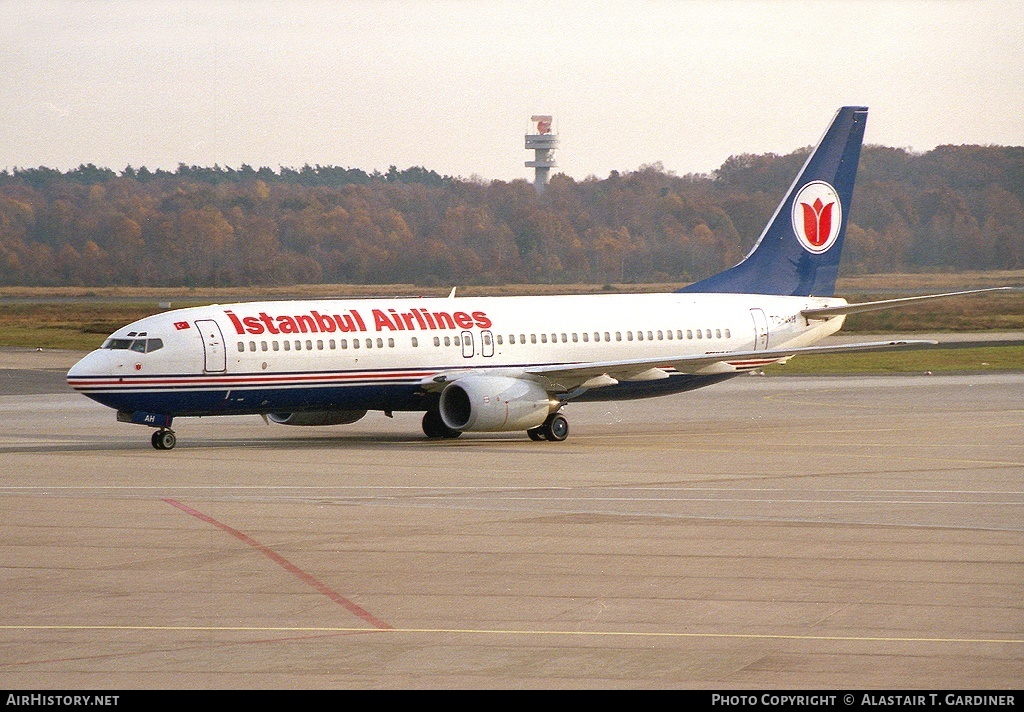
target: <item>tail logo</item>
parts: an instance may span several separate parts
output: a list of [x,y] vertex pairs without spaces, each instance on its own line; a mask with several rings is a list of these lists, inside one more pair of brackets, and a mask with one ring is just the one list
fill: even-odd
[[794,199],[792,211],[792,224],[796,235],[801,245],[808,251],[815,254],[822,254],[832,247],[838,236],[842,219],[842,207],[838,194],[833,186],[823,181],[814,181],[803,186]]

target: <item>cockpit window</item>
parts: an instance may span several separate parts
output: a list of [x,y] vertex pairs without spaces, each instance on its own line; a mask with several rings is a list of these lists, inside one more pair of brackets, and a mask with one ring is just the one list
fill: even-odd
[[164,347],[163,340],[156,338],[144,339],[131,339],[109,338],[100,347],[104,349],[125,350],[129,349],[135,352],[142,353],[150,353]]

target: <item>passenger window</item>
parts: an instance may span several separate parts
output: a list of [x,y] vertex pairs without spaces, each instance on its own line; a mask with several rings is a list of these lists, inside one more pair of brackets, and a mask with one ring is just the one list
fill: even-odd
[[497,340],[497,344],[502,346],[503,342],[503,336],[499,333],[496,338]]
[[683,339],[682,330],[676,330],[676,337],[679,341]]
[[615,340],[618,342],[622,341],[622,339],[621,332],[616,331],[618,332],[615,332]]
[[573,343],[577,343],[578,341],[578,336],[576,332],[572,333],[572,341]]
[[716,329],[715,332],[715,337],[720,339],[721,337],[722,339],[722,334],[720,329]]
[[582,339],[584,343],[588,343],[589,341],[589,333],[587,332],[583,332],[582,337]]
[[561,341],[562,343],[566,343],[568,342],[567,335],[566,333],[561,333]]
[[244,352],[245,349],[244,342],[237,342],[237,348],[238,352]]
[[660,329],[657,333],[657,336],[658,340],[663,340],[663,333]]
[[545,333],[541,334],[541,343],[547,343],[547,335],[548,334]]
[[163,347],[163,343],[161,339],[157,338],[153,338],[148,340],[146,349],[147,353],[149,353],[160,349]]
[[730,329],[725,329],[725,338],[729,339],[730,337],[731,339],[731,333]]
[[444,339],[444,345],[447,347],[451,345],[451,340],[449,336],[445,336]]
[[376,344],[377,348],[383,348],[383,339],[381,338],[377,338],[376,340]]
[[461,341],[460,337],[456,336],[454,337],[453,338],[453,342],[455,346],[459,346],[461,345]]
[[531,334],[530,336],[530,340],[531,344],[535,344],[537,343],[537,339],[536,334]]
[[268,343],[265,341],[261,341],[261,351],[265,352],[268,351]]
[[317,340],[317,349],[319,350],[323,350],[324,346],[323,340]]
[[520,344],[524,344],[526,343],[525,334],[520,334],[519,337],[519,342]]
[[710,329],[707,329],[705,335],[708,339],[712,338],[712,333]]
[[250,341],[249,344],[249,350],[250,352],[254,352],[257,350],[256,343],[255,341]]
[[373,347],[373,342],[372,338],[366,338],[365,340],[365,344],[368,349]]
[[301,340],[295,340],[294,342],[294,346],[297,351],[302,349],[302,345]]
[[395,343],[393,338],[389,338],[388,341],[388,347],[390,348],[394,348]]
[[687,339],[691,339],[693,338],[693,334],[692,330],[687,330],[686,333],[686,337]]
[[286,340],[287,341],[283,341],[284,352],[285,351],[290,351],[291,346],[291,342]]
[[341,339],[340,342],[340,348],[347,351],[348,345],[347,339]]
[[360,347],[360,342],[358,338],[354,338],[352,342],[352,345],[353,349],[359,349]]
[[435,347],[439,347],[440,345],[440,337],[435,336],[434,338],[433,336],[433,342]]
[[[631,331],[627,331],[626,334],[626,340],[629,341],[633,341],[633,332]],[[640,335],[642,340],[642,332]]]
[[277,351],[279,351],[279,344],[276,340],[272,342],[272,350],[276,352]]
[[329,342],[329,348],[332,350],[336,350],[336,342],[334,339],[330,339]]
[[610,336],[610,332],[604,332],[604,341],[607,342],[611,341]]
[[418,341],[417,337],[411,337],[411,343],[412,347],[418,347]]
[[[514,334],[510,334],[509,337],[509,343],[510,345],[514,345],[516,343]],[[500,336],[499,338],[499,344],[500,342]]]
[[699,329],[697,330],[696,331],[696,338],[698,339],[702,339],[703,335],[703,332]]

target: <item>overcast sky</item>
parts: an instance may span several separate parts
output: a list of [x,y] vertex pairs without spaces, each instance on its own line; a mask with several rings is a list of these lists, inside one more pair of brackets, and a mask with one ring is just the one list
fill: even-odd
[[95,2],[0,0],[0,168],[47,166],[65,170],[87,162],[121,171],[126,165],[173,169],[181,162],[192,165],[299,167],[306,163],[382,170],[420,165],[447,175],[496,179],[531,178],[523,142],[531,114],[552,113],[561,141],[558,170],[579,179],[656,162],[679,174],[712,171],[733,153],[787,152],[816,142],[839,105],[870,106],[866,142],[924,150],[946,143],[1024,145],[1024,3],[1014,1],[744,0],[529,2],[396,0]]

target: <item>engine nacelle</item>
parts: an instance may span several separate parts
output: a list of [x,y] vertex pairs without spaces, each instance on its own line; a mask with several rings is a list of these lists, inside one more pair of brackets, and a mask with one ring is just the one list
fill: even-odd
[[448,384],[441,393],[439,408],[442,421],[450,428],[460,431],[483,431],[488,432],[526,430],[541,425],[557,403],[552,403],[546,391],[535,382],[518,378],[494,376],[468,376]]
[[321,411],[295,412],[291,413],[271,413],[267,414],[268,419],[278,424],[298,426],[316,426],[343,425],[353,423],[365,416],[366,410],[345,411],[341,410],[325,410]]

